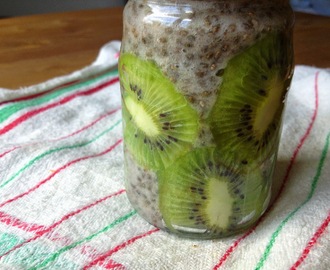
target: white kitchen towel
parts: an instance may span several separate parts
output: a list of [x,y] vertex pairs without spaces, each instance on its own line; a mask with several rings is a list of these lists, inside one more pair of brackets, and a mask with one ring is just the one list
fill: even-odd
[[297,65],[288,98],[281,143],[275,174],[276,189],[280,191],[273,204],[256,226],[242,234],[224,239],[204,241],[182,239],[156,229],[141,218],[131,206],[127,200],[123,183],[123,164],[120,95],[117,66],[120,42],[111,42],[103,47],[98,58],[92,65],[67,76],[56,78],[38,85],[16,90],[0,89],[0,269],[87,269],[182,270],[233,269],[242,270],[267,269],[271,270],[300,269],[330,270],[330,233],[329,229],[330,215],[330,156],[329,152],[330,130],[330,70]]

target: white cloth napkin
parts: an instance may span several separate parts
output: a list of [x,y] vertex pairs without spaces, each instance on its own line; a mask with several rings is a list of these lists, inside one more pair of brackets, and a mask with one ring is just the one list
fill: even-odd
[[69,75],[16,91],[0,88],[0,269],[132,269],[136,270],[157,269],[185,270],[189,269],[235,269],[239,270],[262,269],[276,270],[291,269],[311,269],[330,270],[330,233],[329,229],[330,215],[330,159],[329,155],[330,127],[330,70],[297,65],[288,97],[281,144],[275,175],[276,188],[279,192],[272,207],[266,213],[256,227],[240,235],[218,240],[202,241],[182,239],[158,230],[146,222],[136,213],[127,200],[123,183],[123,165],[120,99],[117,65],[120,42],[111,42],[103,47],[96,61],[88,67]]

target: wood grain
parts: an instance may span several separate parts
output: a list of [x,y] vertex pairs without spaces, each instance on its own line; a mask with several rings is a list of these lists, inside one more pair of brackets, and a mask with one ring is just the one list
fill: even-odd
[[330,17],[311,15],[309,14],[297,13],[296,18],[294,32],[294,38],[295,60],[296,64],[303,65],[307,65],[321,67],[330,67]]
[[122,8],[107,9],[39,15],[12,18],[0,20],[0,87],[9,88],[13,89],[38,83],[54,77],[64,75],[88,65],[94,61],[101,46],[111,40],[120,40],[122,33]]
[[[65,75],[90,64],[96,57],[101,46],[111,40],[120,40],[122,36],[122,8],[110,8],[104,9],[26,16],[4,19],[0,20],[0,87],[15,89],[35,84],[57,76]],[[320,67],[330,67],[330,18],[326,17],[303,14],[297,14],[294,38],[296,64],[314,65]]]

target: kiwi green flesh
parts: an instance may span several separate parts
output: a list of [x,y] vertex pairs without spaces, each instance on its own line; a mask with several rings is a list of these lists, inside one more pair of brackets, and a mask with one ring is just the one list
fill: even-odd
[[231,154],[236,161],[245,164],[258,160],[263,161],[274,147],[274,143],[279,135],[281,120],[285,97],[291,78],[292,60],[286,42],[284,35],[277,33],[275,34],[269,34],[252,46],[230,60],[225,69],[223,75],[223,80],[219,90],[219,94],[214,106],[210,114],[209,119],[210,128],[217,146],[224,152]]
[[159,175],[159,197],[160,209],[165,223],[169,230],[176,232],[184,231],[187,232],[196,230],[200,233],[208,233],[220,235],[225,235],[231,232],[234,232],[257,220],[264,210],[268,201],[269,193],[269,187],[265,182],[260,174],[259,170],[244,172],[235,165],[227,164],[215,148],[200,148],[188,153],[177,162],[173,164],[166,170]]
[[199,128],[197,113],[193,110],[183,95],[179,94],[175,88],[174,84],[164,76],[157,66],[153,62],[142,60],[131,54],[127,53],[120,56],[119,67],[122,95],[124,127],[124,143],[140,165],[150,169],[156,170],[166,168],[174,159],[188,151],[191,147],[197,136]]

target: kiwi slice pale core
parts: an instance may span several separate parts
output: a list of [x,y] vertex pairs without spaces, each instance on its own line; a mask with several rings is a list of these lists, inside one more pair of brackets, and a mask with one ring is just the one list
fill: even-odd
[[155,170],[164,168],[170,164],[176,158],[189,150],[197,136],[199,127],[197,114],[191,107],[183,95],[177,92],[173,83],[163,75],[159,68],[153,62],[149,61],[143,60],[132,54],[125,53],[120,56],[119,67],[123,105],[124,133],[124,141],[128,149],[140,165]]
[[284,35],[279,33],[273,33],[267,35],[252,46],[230,60],[224,70],[222,83],[220,87],[218,97],[212,110],[209,116],[209,122],[211,131],[214,137],[215,142],[222,152],[231,154],[234,159],[244,164],[257,160],[261,161],[266,158],[270,151],[274,149],[274,145],[279,135],[280,125],[285,96],[289,86],[292,74],[292,63],[291,48]]
[[220,236],[229,234],[241,229],[255,221],[262,213],[267,205],[269,198],[269,186],[262,178],[258,169],[254,171],[244,172],[239,169],[236,165],[231,164],[227,165],[215,148],[206,148],[196,149],[188,153],[159,175],[159,193],[160,209],[167,227],[174,232],[182,231],[196,233],[205,233],[216,234]]

